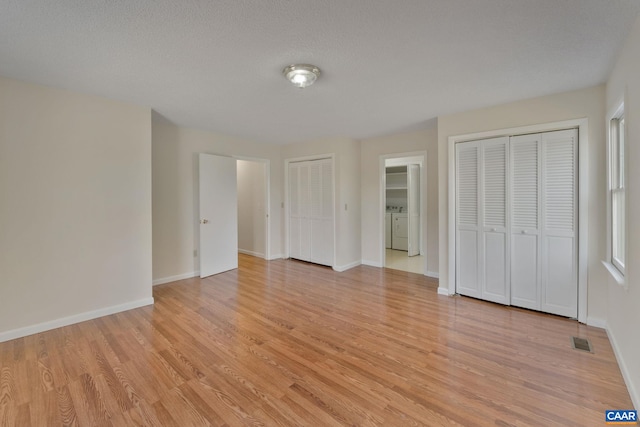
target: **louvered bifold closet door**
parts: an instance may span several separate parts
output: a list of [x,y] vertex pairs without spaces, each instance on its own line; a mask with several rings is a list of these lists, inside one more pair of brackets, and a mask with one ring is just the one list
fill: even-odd
[[577,164],[577,129],[542,133],[542,191],[541,280],[541,310],[547,312],[569,317],[577,317],[577,241],[576,234],[577,216],[576,204],[577,184],[576,180]]
[[486,300],[509,305],[510,299],[509,274],[508,226],[507,203],[508,199],[507,182],[508,152],[509,137],[502,137],[483,141],[481,145],[481,190],[479,199],[481,211],[480,217],[481,223],[481,239],[480,264],[482,279],[482,292],[481,297]]
[[482,293],[479,257],[480,253],[479,190],[480,148],[478,141],[456,144],[456,292],[463,295],[480,298]]
[[301,255],[301,237],[302,215],[300,205],[300,163],[289,163],[289,213],[289,253],[291,258],[300,259]]
[[325,159],[310,162],[310,178],[309,182],[310,186],[309,190],[310,194],[310,215],[309,215],[311,235],[310,260],[315,263],[331,266],[333,265],[333,192],[333,163],[332,159]]
[[311,238],[309,213],[310,209],[309,177],[310,171],[310,161],[290,163],[289,168],[290,226],[290,257],[306,261],[310,261],[310,250]]
[[511,137],[510,146],[511,226],[511,305],[532,309],[539,310],[541,298],[540,291],[540,213],[541,139],[540,134]]
[[310,233],[310,194],[309,190],[310,168],[310,162],[300,162],[299,182],[300,192],[300,205],[299,203],[301,218],[300,241],[300,255],[299,259],[309,261],[310,259],[311,231]]

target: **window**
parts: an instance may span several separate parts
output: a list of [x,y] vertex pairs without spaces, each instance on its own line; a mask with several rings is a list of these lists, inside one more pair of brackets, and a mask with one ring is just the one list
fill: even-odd
[[609,187],[609,203],[610,209],[608,213],[609,220],[610,240],[609,262],[623,278],[625,274],[626,248],[625,181],[625,124],[624,107],[622,104],[610,120],[609,127]]

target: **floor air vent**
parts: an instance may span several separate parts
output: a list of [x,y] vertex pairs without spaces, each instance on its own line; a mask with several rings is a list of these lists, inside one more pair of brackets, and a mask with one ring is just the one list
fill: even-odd
[[579,350],[586,351],[592,353],[593,353],[591,344],[589,340],[584,338],[581,338],[573,336],[571,339],[572,345],[574,349]]

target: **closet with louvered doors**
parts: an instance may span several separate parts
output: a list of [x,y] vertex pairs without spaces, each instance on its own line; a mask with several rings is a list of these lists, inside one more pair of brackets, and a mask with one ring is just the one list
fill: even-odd
[[333,190],[333,158],[294,162],[289,163],[289,257],[333,267],[334,253],[334,213]]
[[571,317],[577,317],[577,137],[577,129],[567,130],[467,142],[456,145],[456,287],[458,293],[505,304]]

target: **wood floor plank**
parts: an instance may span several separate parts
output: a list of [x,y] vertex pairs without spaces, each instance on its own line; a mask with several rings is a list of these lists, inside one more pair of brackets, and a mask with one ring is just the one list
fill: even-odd
[[133,408],[126,412],[135,425],[154,427],[161,427],[162,425],[157,416],[154,407],[145,400],[137,400],[135,403]]
[[49,362],[51,371],[56,388],[62,387],[79,376],[80,374],[79,370],[74,370],[79,366],[68,361],[64,347],[54,347],[49,350]]
[[56,390],[38,393],[34,393],[30,404],[30,419],[33,426],[54,426],[61,425],[62,423],[58,407],[57,394]]
[[[412,273],[361,266],[339,273],[326,267],[290,260],[268,261],[240,254],[239,269],[203,279],[194,278],[154,287],[155,305],[0,343],[0,425],[207,426],[265,425],[290,426],[388,425],[399,426],[602,426],[605,410],[632,406],[606,332],[563,318],[462,297],[437,295],[437,281]],[[587,353],[571,349],[570,336],[589,337],[596,351]]]
[[15,425],[22,427],[31,427],[32,425],[30,416],[30,412],[29,403],[21,404],[17,409]]
[[165,427],[179,427],[181,426],[167,409],[163,406],[162,402],[158,401],[152,405],[155,412],[158,420],[161,425]]
[[79,379],[70,383],[68,388],[78,419],[80,425],[102,425],[106,426],[111,425],[110,420],[110,415],[107,410],[103,398],[97,388],[93,376],[86,374],[82,374]]
[[[206,408],[208,405],[202,403],[200,398],[191,400],[188,395],[186,395],[177,387],[169,391],[161,401],[163,405],[171,414],[175,414],[176,418],[179,419],[181,426],[221,426],[226,424],[218,413],[213,410],[207,411],[205,415],[201,414],[197,408]],[[208,419],[212,419],[216,422],[212,425]],[[188,394],[193,393],[189,388]]]
[[300,408],[299,411],[305,418],[305,420],[314,420],[318,425],[327,426],[342,426],[350,424],[345,424],[348,420],[341,419],[341,414],[335,413],[333,409],[319,398],[316,399],[315,397],[295,383],[289,387],[289,392],[283,399],[284,404],[293,409]]
[[[62,423],[65,426],[76,426],[80,425],[81,420],[78,416],[72,398],[67,385],[65,385],[57,389],[57,401]],[[82,420],[88,420],[88,414],[82,413]]]

